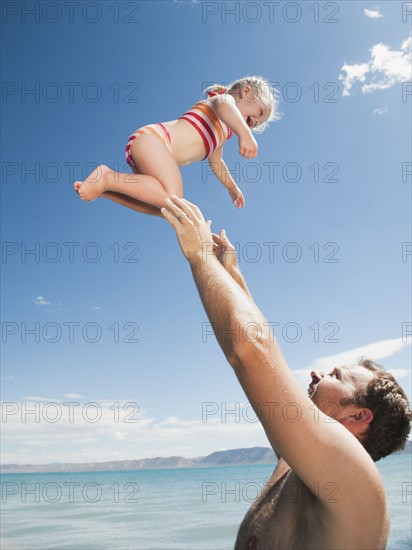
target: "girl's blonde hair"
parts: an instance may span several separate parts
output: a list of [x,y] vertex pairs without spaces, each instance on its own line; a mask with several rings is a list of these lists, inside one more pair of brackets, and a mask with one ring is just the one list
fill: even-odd
[[270,82],[267,81],[264,77],[256,76],[247,76],[237,80],[226,86],[221,84],[215,84],[206,88],[203,93],[211,92],[216,94],[225,93],[233,95],[237,94],[243,87],[248,86],[255,92],[254,99],[261,103],[266,107],[270,109],[270,115],[268,119],[260,125],[255,127],[252,131],[259,133],[263,132],[271,121],[276,121],[281,118],[281,114],[279,111],[279,93]]

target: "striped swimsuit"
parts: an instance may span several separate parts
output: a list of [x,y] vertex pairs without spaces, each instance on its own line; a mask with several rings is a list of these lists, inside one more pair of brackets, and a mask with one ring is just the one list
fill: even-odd
[[138,171],[138,167],[133,158],[130,151],[134,139],[140,135],[145,134],[149,134],[153,135],[163,141],[166,146],[171,153],[171,139],[170,134],[167,127],[160,123],[156,123],[158,124],[147,125],[138,129],[130,136],[126,146],[125,154],[127,163],[131,166],[134,171]]
[[[195,128],[202,138],[205,148],[206,154],[203,160],[209,157],[217,148],[222,146],[232,135],[232,130],[219,119],[211,105],[205,100],[197,103],[188,111],[178,118],[187,121]],[[132,157],[130,150],[134,139],[140,135],[149,133],[162,140],[171,153],[171,138],[168,129],[162,123],[158,123],[138,128],[129,138],[126,148],[126,161],[136,172],[138,168]],[[208,96],[217,95],[213,92],[208,92]]]
[[215,150],[223,145],[232,135],[232,130],[219,119],[210,104],[206,101],[199,102],[183,115],[179,118],[187,121],[198,131],[203,141],[206,152],[204,159],[208,158]]

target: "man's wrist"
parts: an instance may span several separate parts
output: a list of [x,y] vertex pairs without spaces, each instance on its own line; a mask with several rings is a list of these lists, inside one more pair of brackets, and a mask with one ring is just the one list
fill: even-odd
[[214,242],[204,242],[202,248],[196,251],[191,253],[190,256],[186,256],[187,259],[192,267],[196,267],[200,265],[204,265],[206,263],[212,262],[217,260],[216,256],[214,252]]

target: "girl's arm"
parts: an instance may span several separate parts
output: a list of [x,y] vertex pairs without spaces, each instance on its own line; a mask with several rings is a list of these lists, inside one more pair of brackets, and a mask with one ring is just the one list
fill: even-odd
[[222,158],[223,147],[218,147],[209,157],[209,164],[212,170],[215,175],[229,192],[233,203],[234,203],[237,208],[243,208],[245,205],[245,200],[243,194],[232,177],[225,163]]
[[250,129],[246,123],[239,109],[236,104],[234,97],[229,94],[220,94],[209,99],[209,100],[217,115],[223,122],[225,124],[231,128],[234,133],[239,137],[239,153],[246,158],[253,158],[257,156],[258,147]]

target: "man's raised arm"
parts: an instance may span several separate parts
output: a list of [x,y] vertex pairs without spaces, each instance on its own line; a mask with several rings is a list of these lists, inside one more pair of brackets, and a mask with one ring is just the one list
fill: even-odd
[[213,252],[213,240],[209,225],[198,208],[187,201],[174,197],[167,201],[168,210],[162,209],[163,214],[176,231],[181,248],[189,262],[203,304],[221,347],[232,366],[273,447],[306,485],[316,491],[321,501],[327,503],[333,486],[336,490],[336,498],[329,500],[335,505],[327,506],[332,514],[337,514],[341,520],[353,521],[355,515],[358,525],[364,528],[385,512],[385,498],[380,477],[370,457],[360,443],[344,426],[323,414],[312,402],[299,385],[288,367],[266,320],[251,298],[246,294],[220,263]]

